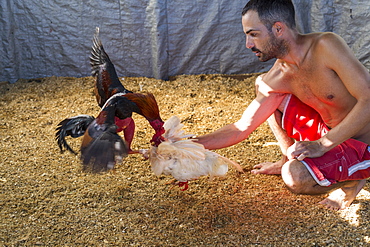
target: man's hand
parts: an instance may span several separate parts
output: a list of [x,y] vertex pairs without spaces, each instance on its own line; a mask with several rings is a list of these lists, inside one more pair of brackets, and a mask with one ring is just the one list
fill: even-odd
[[319,141],[299,141],[290,146],[287,150],[287,156],[289,160],[294,159],[298,159],[296,160],[301,161],[305,158],[313,158],[320,157],[327,151],[325,151],[323,146],[321,145]]

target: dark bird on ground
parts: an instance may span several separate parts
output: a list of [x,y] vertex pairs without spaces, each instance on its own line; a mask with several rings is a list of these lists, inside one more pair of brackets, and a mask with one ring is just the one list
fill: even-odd
[[[134,136],[135,128],[135,124],[132,115],[134,112],[146,118],[155,132],[150,143],[159,142],[163,139],[162,134],[164,133],[163,122],[160,116],[158,105],[153,94],[149,93],[145,94],[137,93],[128,90],[123,86],[118,77],[114,66],[105,50],[99,38],[99,29],[97,28],[94,37],[90,60],[92,70],[92,74],[96,79],[94,92],[99,106],[101,107],[101,111],[96,118],[91,116],[81,115],[66,119],[60,122],[57,128],[56,138],[61,151],[68,150],[75,153],[65,140],[66,136],[76,137],[83,136],[81,147],[81,158],[84,169],[94,172],[99,172],[108,170],[113,168],[115,164],[128,154],[133,153],[139,153],[139,151],[131,149],[131,144]],[[117,133],[123,131],[124,136],[124,140]]]

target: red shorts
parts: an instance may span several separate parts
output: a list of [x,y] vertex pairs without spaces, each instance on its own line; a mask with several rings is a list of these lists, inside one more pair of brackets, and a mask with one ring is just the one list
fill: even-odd
[[[306,167],[317,183],[322,186],[329,186],[334,183],[349,180],[361,180],[370,177],[370,149],[368,144],[352,139],[348,140],[335,147],[320,157],[316,158],[305,158],[302,162]],[[298,141],[313,141],[319,139],[330,130],[323,121],[320,115],[314,109],[300,101],[298,98],[290,94],[283,113],[283,127],[286,131],[288,135]]]

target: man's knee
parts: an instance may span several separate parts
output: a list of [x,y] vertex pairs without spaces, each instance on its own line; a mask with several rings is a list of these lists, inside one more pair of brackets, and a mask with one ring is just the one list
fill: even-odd
[[306,167],[300,162],[296,160],[290,160],[283,165],[281,174],[282,174],[283,181],[284,181],[288,189],[292,192],[296,194],[308,194],[310,193],[309,189],[316,184],[316,183],[312,177],[309,173]]

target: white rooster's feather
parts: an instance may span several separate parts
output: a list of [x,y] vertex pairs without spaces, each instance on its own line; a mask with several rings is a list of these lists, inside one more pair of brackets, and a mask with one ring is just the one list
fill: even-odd
[[195,142],[191,139],[183,139],[193,136],[192,134],[185,134],[182,129],[184,125],[180,123],[180,119],[176,116],[173,116],[165,122],[164,127],[165,131],[164,137],[166,141],[163,142],[156,147],[152,146],[150,150],[149,158],[153,172],[157,175],[165,174],[166,175],[171,175],[180,182],[185,182],[199,178],[201,176],[210,176],[211,178],[215,176],[222,176],[226,174],[228,170],[228,165],[233,165],[239,167],[241,169],[239,165],[232,161],[214,152],[205,149],[203,145]]
[[163,128],[164,126],[165,131],[164,138],[169,141],[173,143],[185,138],[187,138],[193,136],[192,134],[185,135],[183,130],[182,129],[184,125],[182,124],[181,124],[180,120],[177,116],[173,116],[165,122]]

